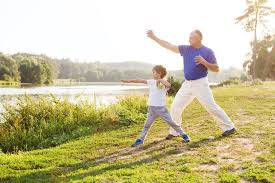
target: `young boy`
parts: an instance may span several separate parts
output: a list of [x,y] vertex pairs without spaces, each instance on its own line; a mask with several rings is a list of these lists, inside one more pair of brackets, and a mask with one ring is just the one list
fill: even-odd
[[144,127],[139,137],[132,146],[138,146],[142,144],[145,139],[148,132],[154,121],[157,117],[160,117],[165,121],[179,134],[180,134],[183,139],[186,143],[190,141],[190,139],[188,135],[184,133],[183,129],[172,119],[170,114],[167,109],[165,100],[167,91],[168,91],[171,85],[169,82],[163,79],[166,75],[167,73],[166,68],[160,65],[155,65],[152,70],[153,74],[153,79],[145,80],[140,79],[130,80],[121,80],[122,82],[127,83],[141,83],[148,84],[149,88],[148,110],[147,117]]

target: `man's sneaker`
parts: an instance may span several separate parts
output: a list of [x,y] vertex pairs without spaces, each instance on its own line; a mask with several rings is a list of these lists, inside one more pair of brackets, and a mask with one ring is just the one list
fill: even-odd
[[144,143],[143,142],[141,139],[137,139],[133,145],[132,146],[132,147],[136,147]]
[[190,139],[188,135],[187,134],[183,134],[182,137],[184,142],[186,143],[190,142]]
[[236,129],[234,128],[230,129],[232,130],[228,130],[223,133],[223,134],[221,135],[225,137],[233,134],[236,132]]
[[168,134],[166,138],[164,139],[169,140],[170,140],[174,138],[175,137],[177,137],[171,134]]

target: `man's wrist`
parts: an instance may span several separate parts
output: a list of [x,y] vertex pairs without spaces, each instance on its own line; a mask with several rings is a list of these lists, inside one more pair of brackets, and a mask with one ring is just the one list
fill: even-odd
[[151,37],[151,39],[157,42],[159,40],[155,35]]
[[208,62],[205,60],[204,59],[203,65],[208,68]]

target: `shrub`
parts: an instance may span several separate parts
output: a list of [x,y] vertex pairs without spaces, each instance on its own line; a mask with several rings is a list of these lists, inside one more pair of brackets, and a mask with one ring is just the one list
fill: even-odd
[[182,84],[182,81],[181,83],[178,79],[177,81],[173,76],[169,76],[171,77],[168,77],[168,82],[170,82],[171,86],[171,87],[168,92],[168,95],[171,96],[175,96],[178,91],[180,88]]
[[241,82],[239,78],[235,77],[233,78],[231,78],[227,80],[223,81],[217,85],[215,86],[220,87],[231,85],[239,85]]
[[116,104],[109,106],[102,106],[98,107],[95,103],[88,103],[83,102],[76,104],[71,103],[67,100],[61,100],[53,96],[49,97],[35,97],[25,96],[22,98],[18,98],[16,106],[10,105],[5,105],[5,111],[2,116],[3,120],[0,124],[0,147],[3,152],[15,152],[19,150],[29,150],[49,147],[58,145],[74,138],[102,129],[106,130],[118,127],[131,125],[140,121],[144,121],[147,108],[145,97],[127,97],[122,99]]

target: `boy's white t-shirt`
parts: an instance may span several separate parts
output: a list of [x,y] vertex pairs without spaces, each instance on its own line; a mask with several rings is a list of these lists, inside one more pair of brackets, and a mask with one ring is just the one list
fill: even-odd
[[157,81],[153,79],[149,79],[148,81],[147,79],[147,83],[149,87],[149,92],[148,105],[151,106],[165,106],[166,104],[166,95],[168,88],[163,87],[161,89],[157,87]]

